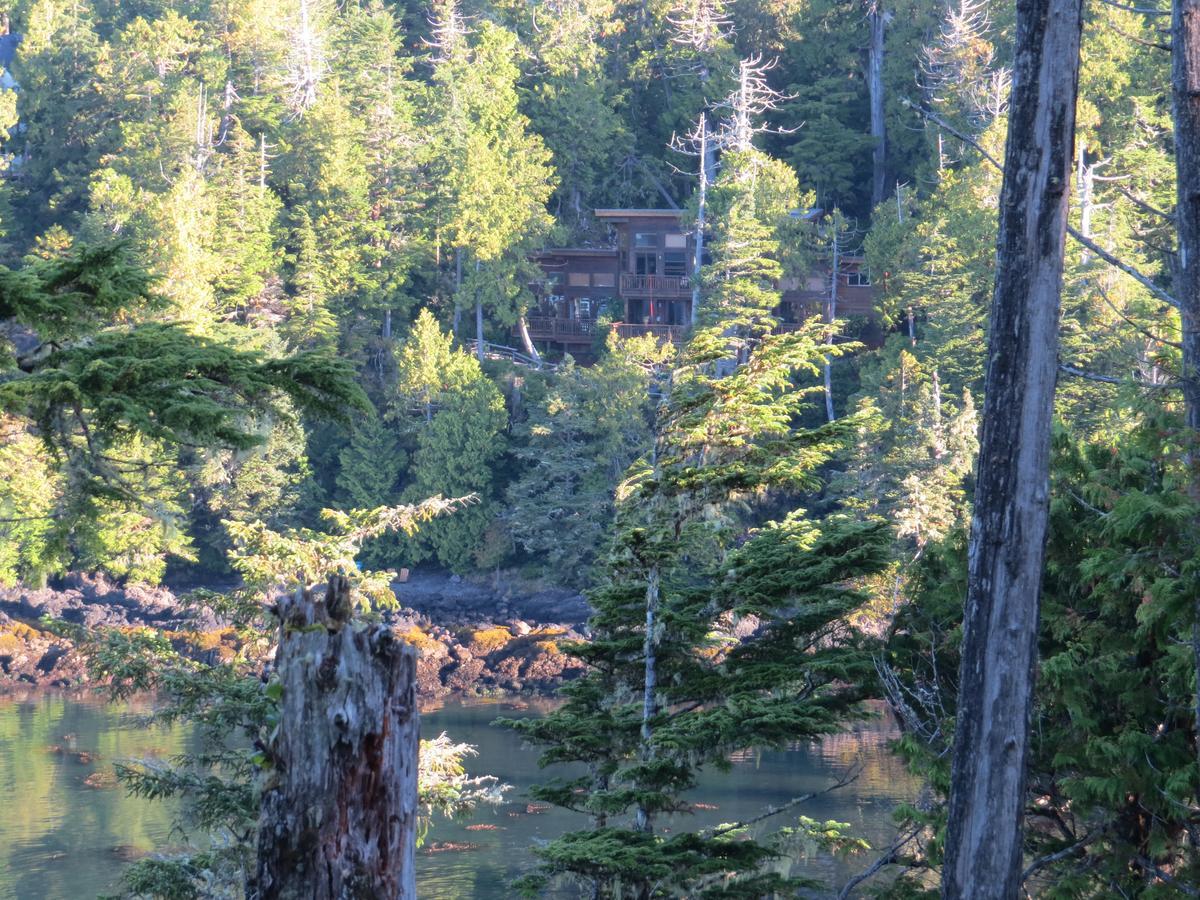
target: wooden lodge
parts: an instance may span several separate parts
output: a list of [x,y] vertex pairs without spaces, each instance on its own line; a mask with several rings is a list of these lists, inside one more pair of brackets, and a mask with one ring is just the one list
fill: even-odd
[[[600,320],[606,320],[623,336],[654,334],[670,340],[681,340],[691,319],[694,238],[680,226],[681,211],[662,209],[596,209],[596,217],[610,226],[611,243],[604,247],[550,248],[533,255],[542,277],[531,285],[538,301],[527,317],[531,339],[581,356],[593,346]],[[784,279],[780,317],[784,323],[797,323],[823,313],[832,285],[827,267],[814,272],[806,279]],[[871,316],[875,294],[862,257],[844,254],[839,264],[838,317]]]

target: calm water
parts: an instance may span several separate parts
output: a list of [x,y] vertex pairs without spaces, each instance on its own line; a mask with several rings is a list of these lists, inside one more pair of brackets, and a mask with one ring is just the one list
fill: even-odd
[[[186,729],[144,730],[133,726],[135,715],[146,712],[145,705],[108,706],[89,698],[33,693],[25,696],[0,696],[0,794],[6,805],[0,820],[0,899],[5,900],[88,900],[115,887],[126,861],[157,848],[182,843],[182,837],[172,831],[174,807],[130,798],[105,783],[114,759],[172,756],[188,749]],[[421,725],[425,737],[446,730],[454,740],[476,744],[481,754],[470,763],[471,769],[498,775],[513,788],[506,803],[458,821],[436,820],[418,859],[418,894],[438,900],[498,900],[512,896],[506,884],[532,864],[528,848],[582,822],[581,818],[560,811],[527,812],[526,790],[538,779],[536,752],[522,746],[512,733],[488,725],[496,715],[537,714],[536,706],[480,704],[448,706],[425,713]],[[878,719],[851,733],[817,744],[740,760],[729,774],[712,773],[704,779],[695,799],[717,807],[688,817],[687,827],[740,820],[770,805],[825,786],[857,761],[865,767],[856,783],[810,802],[798,812],[818,820],[834,819],[852,824],[855,832],[875,846],[885,845],[893,833],[889,812],[898,801],[912,798],[916,787],[886,748],[887,725]],[[843,862],[803,853],[782,865],[790,871],[835,883],[871,861],[871,855]],[[470,845],[466,849],[438,850],[438,844]]]

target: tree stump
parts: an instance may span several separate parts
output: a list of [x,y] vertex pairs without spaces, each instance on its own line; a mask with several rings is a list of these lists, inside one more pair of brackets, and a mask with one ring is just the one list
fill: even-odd
[[259,825],[257,870],[247,896],[260,900],[407,900],[415,897],[414,858],[417,823],[418,720],[415,652],[381,624],[365,627],[350,624],[351,599],[345,578],[331,577],[325,597],[315,600],[307,590],[280,607],[281,627],[275,666],[283,688],[279,726],[268,750],[274,769],[263,791]]

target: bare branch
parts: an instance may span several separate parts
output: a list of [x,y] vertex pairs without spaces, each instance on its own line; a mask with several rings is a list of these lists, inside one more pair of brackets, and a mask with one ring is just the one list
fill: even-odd
[[[1171,214],[1160,210],[1132,194],[1129,190],[1118,185],[1114,185],[1117,191],[1132,202],[1138,207],[1144,211],[1172,222],[1175,222],[1175,217]],[[1115,180],[1114,178],[1097,179],[1107,181]]]
[[[1067,232],[1072,238],[1108,263],[1136,280],[1157,297],[1175,308],[1179,309],[1179,302],[1170,294],[1132,266],[1124,263],[1073,227],[1068,224]],[[999,170],[1003,171],[1003,165],[982,147],[977,141],[962,132],[932,111],[905,98],[904,104],[951,135],[979,152],[983,158]]]
[[1148,15],[1159,16],[1166,16],[1170,14],[1168,10],[1161,10],[1156,8],[1135,6],[1119,2],[1116,0],[1100,0],[1103,4],[1116,8],[1131,12]]
[[1119,385],[1125,383],[1125,379],[1088,372],[1075,367],[1060,363],[1058,367],[1059,371],[1069,375],[1087,380],[1103,383]]
[[783,813],[811,800],[846,786],[857,780],[862,770],[862,765],[856,765],[841,776],[836,782],[824,789],[808,793],[794,798],[776,807],[770,807],[761,814],[741,822],[721,826],[713,830],[709,836],[714,839],[751,826],[766,819]]
[[1034,861],[1024,870],[1021,876],[1022,884],[1038,871],[1060,860],[1073,855],[1096,840],[1106,831],[1106,827],[1102,827],[1089,833],[1083,838],[1075,843],[1054,853],[1049,854]]
[[898,853],[918,836],[924,826],[918,825],[910,829],[907,834],[898,835],[886,852],[863,872],[857,875],[847,882],[838,895],[838,900],[846,900],[855,888],[872,877],[885,867],[895,862]]

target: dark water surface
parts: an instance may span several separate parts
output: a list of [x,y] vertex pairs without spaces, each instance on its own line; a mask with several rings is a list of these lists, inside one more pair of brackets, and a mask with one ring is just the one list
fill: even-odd
[[[176,808],[171,804],[134,799],[106,784],[115,759],[167,757],[189,749],[185,728],[144,730],[135,726],[136,716],[149,710],[148,702],[111,706],[90,697],[36,693],[0,696],[0,894],[1,900],[88,900],[115,888],[126,862],[155,849],[184,842],[172,829]],[[467,763],[472,772],[496,774],[513,787],[502,806],[483,808],[467,819],[435,821],[417,861],[419,896],[433,900],[496,900],[514,896],[507,883],[531,866],[530,846],[583,823],[582,818],[561,811],[529,811],[526,791],[539,777],[535,753],[511,733],[488,724],[497,716],[538,714],[538,705],[496,703],[447,706],[424,713],[421,731],[426,738],[445,730],[453,740],[477,745],[480,755]],[[875,846],[885,846],[894,832],[889,813],[897,802],[913,798],[916,786],[887,749],[888,724],[880,718],[825,742],[738,760],[730,773],[708,773],[694,799],[714,806],[665,827],[692,827],[747,819],[773,804],[825,787],[854,764],[863,769],[855,783],[805,804],[796,812],[820,821],[832,819],[852,824],[855,834]],[[842,862],[802,851],[780,865],[792,873],[836,883],[871,862],[873,853]],[[578,896],[565,888],[558,897]]]

